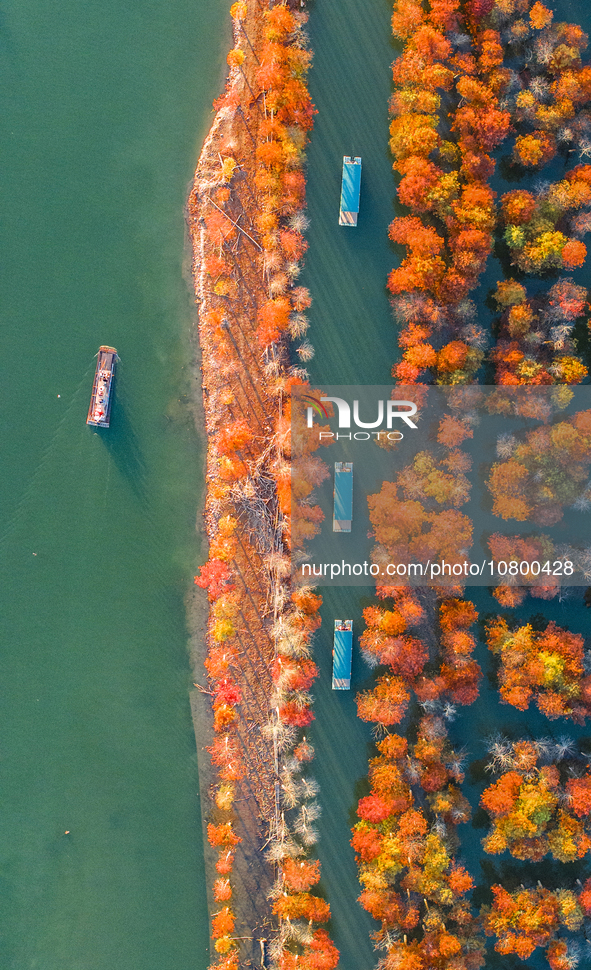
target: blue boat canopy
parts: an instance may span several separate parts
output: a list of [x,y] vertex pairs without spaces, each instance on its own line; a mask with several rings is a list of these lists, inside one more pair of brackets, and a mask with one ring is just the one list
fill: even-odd
[[352,620],[335,620],[334,627],[333,663],[332,682],[332,689],[350,689],[350,684],[352,661]]
[[353,462],[335,462],[334,485],[333,532],[351,532],[352,518],[353,486]]
[[352,157],[344,156],[343,160],[342,183],[339,218],[339,225],[357,225],[357,217],[359,210],[362,159],[358,157]]

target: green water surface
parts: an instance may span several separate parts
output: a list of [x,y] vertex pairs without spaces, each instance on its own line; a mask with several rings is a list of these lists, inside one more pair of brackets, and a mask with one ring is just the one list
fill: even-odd
[[[5,0],[0,11],[0,66],[3,109],[0,116],[1,312],[0,644],[1,656],[0,786],[2,805],[0,852],[0,966],[6,970],[203,970],[209,961],[195,745],[188,701],[189,672],[184,602],[199,551],[194,525],[202,491],[202,450],[187,403],[192,377],[189,333],[195,310],[183,275],[184,247],[183,209],[188,185],[222,79],[227,7],[221,0],[98,0],[82,3],[71,0]],[[96,433],[85,424],[97,348],[102,343],[114,344],[121,356],[111,430]]]
[[[312,383],[389,383],[397,347],[385,282],[394,260],[387,236],[387,227],[393,217],[394,181],[388,147],[388,100],[391,89],[390,64],[394,56],[390,30],[391,4],[386,0],[374,0],[365,6],[354,0],[315,2],[310,5],[310,34],[314,58],[309,87],[318,112],[308,154],[308,182],[309,248],[302,280],[313,296],[309,336],[317,354],[307,366]],[[310,769],[319,782],[323,813],[317,825],[320,838],[317,848],[322,867],[322,885],[333,912],[330,932],[341,953],[339,970],[371,970],[382,954],[375,953],[369,936],[378,926],[356,901],[361,890],[350,841],[357,800],[366,791],[367,761],[371,751],[371,726],[358,720],[354,693],[371,683],[370,671],[362,662],[355,642],[351,692],[331,691],[332,637],[334,617],[353,618],[356,636],[362,629],[362,608],[370,603],[371,588],[323,589],[322,628],[316,636],[315,657],[321,672],[313,688],[315,720],[309,731],[317,756]],[[338,226],[342,160],[344,154],[361,155],[363,163],[359,221],[356,228]]]

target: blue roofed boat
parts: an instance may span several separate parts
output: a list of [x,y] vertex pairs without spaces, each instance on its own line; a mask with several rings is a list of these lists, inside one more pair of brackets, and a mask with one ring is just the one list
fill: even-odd
[[342,183],[339,218],[339,226],[356,226],[358,217],[360,194],[362,161],[360,157],[344,156],[343,160]]
[[352,634],[353,620],[336,620],[334,625],[333,669],[332,676],[332,689],[350,689],[350,685],[352,661]]
[[353,462],[335,462],[334,485],[333,532],[351,532],[352,518],[353,484]]

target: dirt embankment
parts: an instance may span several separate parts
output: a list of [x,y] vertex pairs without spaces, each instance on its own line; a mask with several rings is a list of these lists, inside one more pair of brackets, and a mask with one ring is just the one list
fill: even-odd
[[[272,671],[277,654],[275,630],[289,597],[287,523],[276,494],[278,469],[285,475],[286,455],[280,443],[286,389],[297,372],[290,364],[287,330],[271,331],[272,340],[260,337],[261,309],[273,303],[270,313],[285,303],[293,311],[298,253],[282,251],[280,232],[304,201],[290,196],[279,211],[270,208],[271,190],[261,190],[261,170],[269,175],[268,183],[291,184],[281,171],[298,172],[297,159],[261,165],[259,146],[273,141],[275,108],[266,104],[273,81],[271,64],[268,84],[261,84],[261,52],[274,3],[251,1],[232,5],[234,47],[228,56],[229,77],[200,157],[188,203],[188,222],[192,247],[207,443],[205,525],[210,545],[210,614],[206,636],[208,681],[199,658],[196,663],[192,705],[199,753],[202,806],[206,821],[218,826],[229,824],[240,844],[210,842],[206,849],[209,900],[214,926],[212,936],[220,967],[262,965],[261,940],[271,939],[274,921],[267,896],[275,878],[274,866],[265,860],[264,848],[280,827],[278,762],[273,703],[277,703]],[[231,897],[211,894],[212,885],[221,881],[213,866],[227,847],[230,860]],[[225,901],[235,924],[228,932],[216,929],[215,919]],[[283,6],[300,31],[300,1]],[[213,767],[205,750],[218,743]],[[293,44],[293,31],[276,41]],[[225,741],[227,758],[218,749]]]

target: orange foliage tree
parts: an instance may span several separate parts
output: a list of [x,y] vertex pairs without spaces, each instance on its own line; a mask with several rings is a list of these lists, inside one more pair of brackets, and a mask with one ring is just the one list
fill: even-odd
[[587,775],[562,783],[557,765],[539,763],[548,755],[537,743],[522,741],[511,744],[494,741],[497,761],[507,764],[510,769],[484,791],[480,802],[492,818],[492,829],[482,843],[486,852],[497,854],[507,850],[515,857],[522,860],[538,861],[548,854],[562,862],[570,862],[584,857],[591,847],[591,840],[587,832],[587,821],[591,813],[590,783],[591,776]]
[[[406,966],[404,962],[410,955],[441,969],[448,966],[450,957],[461,957],[464,966],[478,968],[482,962],[482,942],[465,896],[473,886],[472,878],[452,856],[445,839],[446,829],[469,817],[469,806],[454,783],[462,778],[440,719],[429,717],[422,720],[416,745],[411,749],[404,738],[391,733],[378,743],[378,756],[370,761],[370,795],[360,799],[357,812],[360,820],[353,829],[352,845],[356,852],[362,888],[360,904],[382,925],[375,937],[386,949],[393,966]],[[415,807],[414,785],[426,796],[428,809]],[[415,941],[411,946],[399,938],[410,931]]]
[[439,512],[426,510],[421,502],[405,500],[402,484],[385,481],[379,493],[368,496],[370,518],[376,539],[385,551],[374,550],[374,559],[386,562],[425,562],[430,559],[435,562],[445,559],[447,563],[465,562],[465,550],[472,543],[472,526],[469,518],[453,508]]
[[503,461],[493,465],[487,484],[493,498],[493,513],[504,519],[530,520],[543,525],[553,525],[562,518],[564,505],[572,505],[586,494],[588,473],[591,462],[591,411],[582,411],[565,421],[548,426],[537,428],[527,433],[525,441],[516,443],[511,455]]
[[500,658],[499,680],[501,700],[525,711],[532,700],[550,720],[562,715],[582,724],[591,711],[591,677],[586,674],[583,637],[561,628],[551,621],[544,631],[535,631],[530,624],[511,629],[503,617],[496,617],[488,622],[486,636],[489,649]]
[[488,544],[496,570],[503,562],[503,579],[508,578],[509,582],[503,582],[493,590],[493,595],[503,607],[513,607],[522,603],[528,592],[535,598],[552,599],[558,594],[560,587],[560,579],[552,575],[552,568],[546,564],[554,561],[556,556],[553,543],[547,536],[504,536],[496,532],[490,537]]
[[579,358],[573,334],[575,323],[587,310],[587,290],[564,277],[546,291],[528,299],[526,288],[512,279],[499,282],[493,296],[502,314],[499,321],[499,339],[491,356],[496,366],[496,382],[506,386],[529,385],[574,384],[584,380],[587,370]]
[[514,953],[522,960],[526,960],[537,947],[548,948],[562,926],[570,931],[579,929],[582,923],[583,915],[574,893],[567,890],[551,891],[543,888],[533,889],[523,889],[510,893],[499,885],[492,885],[493,901],[492,906],[483,908],[485,934],[496,937],[495,950],[504,955]]
[[[591,165],[578,165],[566,174],[563,180],[551,184],[546,190],[535,196],[529,192],[521,190],[512,191],[503,196],[501,202],[501,214],[505,226],[504,237],[516,265],[526,273],[539,273],[551,269],[572,269],[583,264],[586,257],[586,246],[577,236],[582,223],[581,216],[591,205]],[[544,164],[543,147],[551,137],[543,132],[517,139],[516,152],[534,158],[536,145],[540,152],[538,160],[528,164]]]

